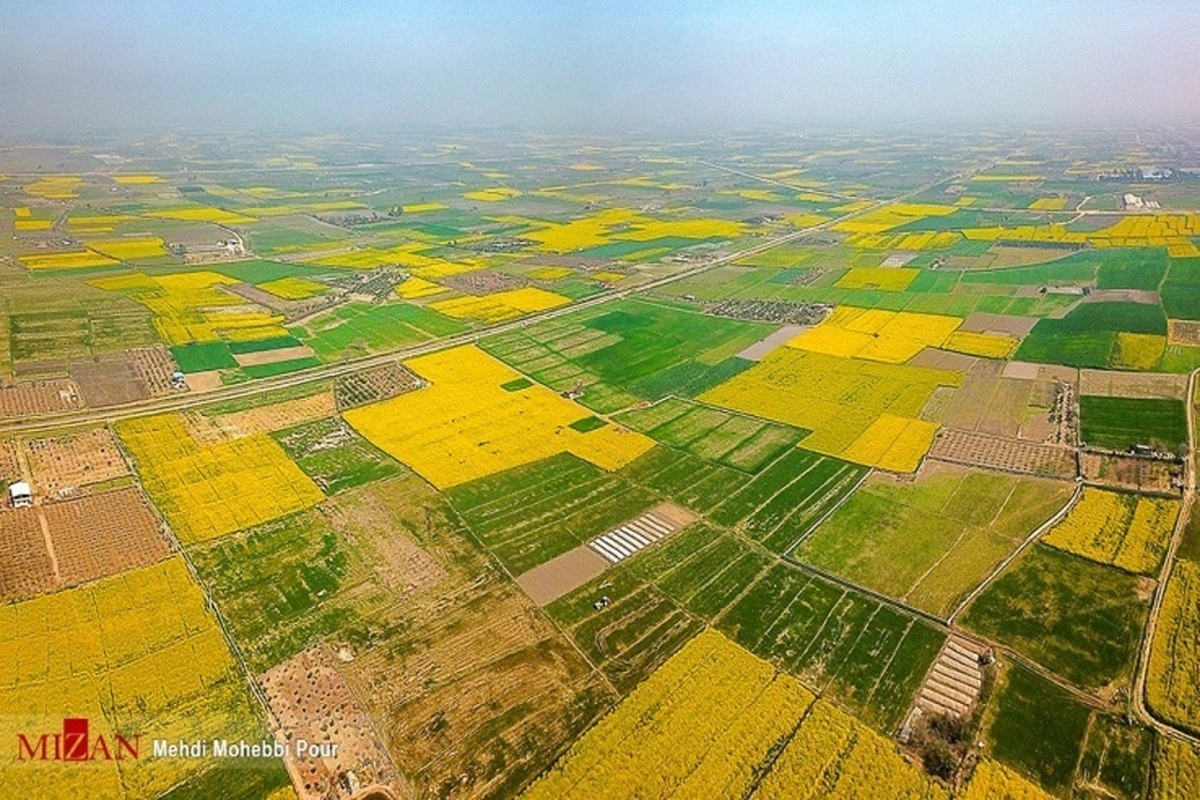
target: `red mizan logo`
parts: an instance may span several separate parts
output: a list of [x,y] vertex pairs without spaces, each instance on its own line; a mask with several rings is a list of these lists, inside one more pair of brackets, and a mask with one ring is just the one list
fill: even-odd
[[139,758],[140,734],[135,734],[130,737],[115,735],[109,738],[99,734],[92,738],[89,732],[89,718],[64,718],[61,732],[44,733],[34,739],[18,732],[18,761],[61,761],[66,762],[117,761]]

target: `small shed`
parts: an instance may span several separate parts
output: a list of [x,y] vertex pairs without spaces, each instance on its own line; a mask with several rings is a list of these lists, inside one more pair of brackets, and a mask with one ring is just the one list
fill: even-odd
[[12,507],[17,508],[29,507],[33,505],[33,501],[32,488],[28,482],[21,481],[13,483],[8,486],[9,499]]

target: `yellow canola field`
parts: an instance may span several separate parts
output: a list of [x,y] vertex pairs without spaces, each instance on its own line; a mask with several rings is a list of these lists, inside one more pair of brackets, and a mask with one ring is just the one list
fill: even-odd
[[89,248],[102,254],[118,260],[130,260],[156,258],[167,255],[163,240],[155,235],[147,237],[130,237],[87,241]]
[[144,487],[182,541],[192,542],[202,541],[245,529],[312,506],[324,499],[320,490],[269,436],[261,433],[209,443],[196,442],[180,418],[172,414],[123,421],[115,427],[133,457]]
[[[821,324],[799,334],[787,343],[788,347],[847,358],[851,357],[891,363],[904,363],[927,347],[941,347],[963,320],[955,317],[839,306]],[[879,270],[885,272],[901,270]]]
[[604,469],[615,471],[655,446],[651,439],[613,424],[581,434],[568,426],[591,413],[538,383],[512,392],[500,387],[522,376],[474,346],[465,346],[413,359],[405,365],[432,385],[385,401],[344,412],[344,419],[378,447],[408,465],[437,487],[442,489],[567,451]]
[[293,276],[290,276],[266,282],[257,285],[262,289],[281,298],[291,300],[298,300],[312,297],[325,291],[328,287],[319,282]]
[[242,224],[254,222],[256,218],[210,206],[197,204],[192,206],[187,206],[146,212],[145,216],[163,219],[182,221],[205,222],[228,225]]
[[[883,466],[875,462],[885,460],[894,469],[898,463],[912,463],[929,430],[921,425],[900,429],[894,418],[914,421],[937,386],[960,386],[963,376],[953,372],[901,365],[869,362],[784,347],[770,354],[763,361],[699,396],[705,402],[811,430],[804,442],[805,448],[848,459],[852,450],[862,456],[861,464]],[[883,455],[866,452],[864,435],[883,418],[888,431],[897,431]]]
[[963,793],[958,796],[959,800],[1052,800],[1052,796],[1047,793],[1012,770],[988,758],[983,758],[978,763]]
[[82,179],[76,176],[48,176],[25,186],[24,190],[28,194],[49,199],[72,199],[78,196],[78,190],[82,183]]
[[[1147,699],[1152,710],[1160,717],[1193,730],[1200,726],[1200,633],[1200,564],[1180,558],[1175,563],[1168,582],[1151,650],[1147,680]],[[1191,768],[1200,768],[1194,757]]]
[[846,245],[862,249],[897,250],[926,250],[947,249],[955,245],[960,239],[959,233],[952,231],[932,231],[912,233],[856,233],[846,239]]
[[1027,207],[1031,210],[1044,210],[1055,211],[1062,210],[1066,204],[1066,197],[1043,197],[1035,200]]
[[1087,487],[1066,518],[1045,535],[1044,542],[1049,545],[1106,564],[1110,564],[1133,573],[1149,574],[1156,570],[1165,554],[1179,511],[1179,503],[1170,499],[1141,496]]
[[948,793],[918,768],[907,762],[891,741],[824,700],[818,700],[754,793],[755,800],[848,800],[872,796],[865,787],[886,787],[886,792],[877,796],[895,800],[948,800]]
[[[255,737],[262,727],[241,675],[206,604],[206,599],[178,555],[167,560],[83,586],[0,608],[0,648],[8,655],[0,666],[0,736],[12,743],[14,757],[0,762],[0,783],[9,797],[154,798],[208,766],[200,760],[148,758],[151,738]],[[141,759],[70,764],[15,761],[16,733],[35,736],[60,731],[64,717],[88,717],[92,738],[101,733],[115,749],[114,734],[141,733]]]
[[526,314],[547,310],[567,305],[571,302],[569,298],[535,287],[528,287],[480,296],[466,296],[433,302],[429,307],[448,316],[460,319],[475,319],[487,323],[499,322],[518,318]]
[[418,277],[411,277],[396,286],[396,293],[403,299],[415,299],[445,292],[446,288],[440,285]]
[[13,209],[15,214],[16,218],[29,218],[31,215],[31,209],[28,207],[17,207]]
[[532,270],[527,273],[528,277],[538,280],[547,281],[556,281],[571,275],[573,271],[569,268],[563,267],[545,267]]
[[467,192],[463,196],[468,199],[484,202],[498,202],[519,196],[521,192],[515,189],[504,187],[491,188]]
[[916,269],[868,267],[850,268],[834,285],[839,288],[860,289],[877,289],[889,291],[904,291],[921,271]]
[[1119,369],[1149,371],[1154,369],[1164,354],[1168,338],[1160,335],[1118,332],[1116,336],[1116,346],[1112,367]]
[[309,262],[325,266],[370,270],[382,266],[399,265],[418,277],[431,279],[469,272],[486,266],[485,260],[469,259],[459,262],[453,262],[438,258],[423,255],[421,251],[430,249],[430,245],[423,243],[410,243],[387,249],[366,248],[349,252],[316,257]]
[[149,174],[126,174],[124,175],[114,175],[113,179],[116,183],[126,185],[138,185],[153,184],[162,182],[161,178],[155,175]]
[[614,208],[603,210],[584,218],[565,223],[549,223],[539,220],[508,217],[507,221],[525,223],[535,227],[531,230],[520,234],[522,238],[538,242],[542,250],[561,253],[590,248],[616,241],[648,241],[669,237],[704,239],[727,239],[739,237],[748,227],[740,222],[709,218],[658,220],[629,209]]
[[792,677],[781,673],[710,628],[695,637],[571,747],[558,763],[525,791],[524,800],[599,800],[635,797],[658,798],[734,798],[744,796],[776,742],[786,737],[813,702],[813,696]]
[[120,264],[117,260],[91,250],[24,255],[19,257],[20,263],[30,270],[77,269],[110,266]]
[[916,470],[922,457],[929,451],[938,428],[937,423],[885,414],[872,423],[842,454],[844,458],[858,463],[874,465],[883,469],[899,472],[912,472]]
[[[945,216],[955,212],[956,208],[951,206],[928,204],[894,203],[847,220],[842,221],[834,225],[832,229],[849,233],[880,233],[931,216]],[[855,210],[852,204],[838,209]]]
[[18,231],[37,231],[48,230],[53,227],[54,221],[49,219],[37,219],[23,218],[14,220],[14,229]]
[[425,203],[420,203],[404,205],[402,207],[403,212],[412,214],[417,213],[423,213],[446,209],[448,207],[443,204],[436,202],[429,202]]
[[1007,359],[1015,352],[1021,342],[1017,337],[994,334],[960,331],[954,331],[941,346],[944,349],[976,356],[997,359]]
[[978,182],[1031,182],[1044,181],[1047,177],[1043,174],[1030,173],[1018,174],[1010,174],[987,173],[972,176],[971,180]]
[[236,279],[214,272],[201,271],[155,276],[136,273],[90,280],[90,284],[103,290],[125,292],[154,312],[154,326],[164,341],[170,345],[212,341],[223,339],[239,341],[286,336],[286,330],[282,325],[283,317],[258,310],[241,298],[219,290],[218,286],[238,283]]
[[1156,742],[1152,773],[1151,796],[1155,800],[1194,800],[1196,787],[1200,785],[1200,747],[1184,742],[1180,742],[1169,737],[1159,737]]

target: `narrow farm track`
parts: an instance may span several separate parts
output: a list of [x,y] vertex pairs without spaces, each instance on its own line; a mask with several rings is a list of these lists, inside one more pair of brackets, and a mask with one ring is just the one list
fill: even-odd
[[1200,746],[1200,738],[1154,716],[1146,702],[1147,675],[1153,642],[1168,581],[1171,575],[1177,551],[1186,529],[1195,499],[1196,485],[1196,421],[1195,407],[1197,383],[1200,378],[1200,368],[1191,372],[1185,401],[1188,424],[1188,446],[1184,463],[1185,479],[1181,510],[1155,587],[1149,616],[1146,623],[1135,669],[1133,692],[1133,705],[1135,713],[1141,721],[1152,727],[1161,734]]
[[198,395],[169,396],[101,409],[87,409],[0,421],[0,434],[39,434],[82,426],[160,413],[190,409],[215,403],[251,397],[267,392],[321,382],[392,362],[476,342],[485,337],[517,330],[542,322],[644,293],[700,274],[735,261],[771,250],[892,203],[902,202],[939,184],[961,178],[962,173],[933,180],[895,199],[875,201],[872,205],[813,226],[802,228],[682,271],[625,289],[607,291],[563,307],[533,314],[523,318],[412,346],[277,376],[224,387]]

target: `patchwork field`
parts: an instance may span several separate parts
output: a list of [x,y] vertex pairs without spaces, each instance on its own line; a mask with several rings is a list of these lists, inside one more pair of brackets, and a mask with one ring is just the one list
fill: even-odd
[[914,483],[902,481],[878,472],[792,553],[795,557],[943,617],[1041,524],[1055,515],[1070,498],[1071,485],[1042,479],[972,471],[961,468],[927,464]]
[[806,448],[865,464],[901,472],[914,472],[932,443],[938,425],[917,419],[917,415],[937,386],[960,386],[961,376],[952,372],[893,364],[874,363],[782,347],[746,371],[700,396],[702,401],[811,430],[812,434],[803,441]]
[[[712,620],[716,628],[748,650],[796,675],[806,686],[844,704],[880,730],[895,729],[944,640],[944,634],[878,602],[801,571],[733,535],[700,523],[673,536],[670,540],[611,569],[587,585],[546,607],[549,614],[567,628],[580,648],[597,662],[618,687],[633,687],[698,630],[698,620]],[[598,612],[592,605],[600,597],[610,597],[610,603]]]
[[648,438],[613,424],[581,433],[570,425],[589,415],[586,411],[543,386],[533,385],[509,391],[503,385],[522,377],[475,347],[462,347],[406,361],[406,366],[431,384],[425,388],[378,403],[344,412],[344,419],[369,440],[442,489],[562,452],[570,452],[607,470],[616,470],[653,446]]

